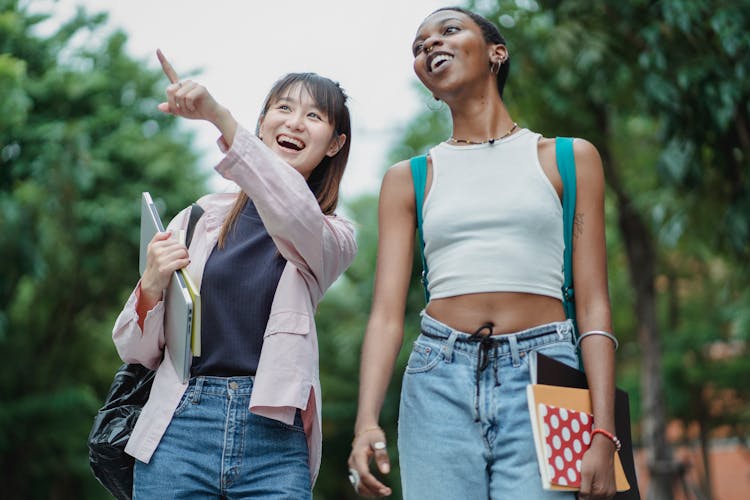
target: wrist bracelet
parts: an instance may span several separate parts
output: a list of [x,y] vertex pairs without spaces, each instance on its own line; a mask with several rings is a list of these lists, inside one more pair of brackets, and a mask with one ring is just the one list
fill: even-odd
[[352,441],[352,445],[353,447],[355,440],[364,434],[374,430],[379,430],[383,431],[381,427],[376,425],[377,426],[366,427],[368,428],[363,429],[356,433]]
[[622,446],[620,441],[618,437],[608,431],[601,428],[596,428],[591,431],[591,435],[592,439],[597,434],[602,434],[613,442],[615,446],[616,451],[620,451]]
[[600,330],[592,330],[584,333],[579,336],[576,342],[576,348],[579,348],[582,340],[587,336],[596,335],[604,336],[611,340],[614,344],[615,350],[619,349],[619,343],[616,337],[612,334],[608,332]]

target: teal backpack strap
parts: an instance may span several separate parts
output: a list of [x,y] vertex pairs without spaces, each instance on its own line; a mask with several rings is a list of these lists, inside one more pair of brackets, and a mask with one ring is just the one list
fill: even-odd
[[564,255],[564,281],[562,289],[564,309],[567,317],[573,321],[574,329],[574,341],[577,340],[577,328],[575,310],[575,301],[573,281],[573,265],[572,258],[574,217],[576,201],[576,171],[573,147],[573,138],[559,137],[556,140],[556,156],[558,169],[563,183],[563,197],[562,201],[563,209]]
[[428,269],[424,253],[423,220],[422,208],[424,200],[424,193],[426,184],[427,168],[427,157],[423,155],[414,157],[410,160],[410,164],[415,194],[415,206],[417,221],[417,229],[419,237],[421,262],[422,262],[422,268],[421,281],[424,289],[425,303],[429,303],[429,293],[427,287],[427,273]]

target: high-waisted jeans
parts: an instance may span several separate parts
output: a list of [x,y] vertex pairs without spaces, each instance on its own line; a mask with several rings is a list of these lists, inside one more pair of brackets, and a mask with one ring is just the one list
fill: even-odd
[[573,494],[542,490],[527,402],[526,387],[530,382],[528,353],[534,350],[575,367],[578,362],[572,339],[572,324],[568,321],[547,324],[511,334],[487,336],[488,331],[471,334],[457,331],[422,312],[421,334],[414,343],[403,379],[398,429],[398,445],[404,500],[515,500],[522,499],[566,500],[575,498]]
[[248,408],[253,384],[253,377],[212,377],[200,376],[192,379],[165,433],[149,463],[136,461],[134,473],[134,500],[195,499],[228,499],[247,498],[269,500],[303,500],[312,498],[307,442],[299,410],[293,426],[251,413]]

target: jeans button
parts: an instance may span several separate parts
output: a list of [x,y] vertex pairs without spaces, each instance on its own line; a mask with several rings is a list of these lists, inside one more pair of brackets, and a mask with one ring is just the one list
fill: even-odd
[[237,382],[233,381],[229,383],[229,387],[231,390],[235,390],[239,387],[238,386]]

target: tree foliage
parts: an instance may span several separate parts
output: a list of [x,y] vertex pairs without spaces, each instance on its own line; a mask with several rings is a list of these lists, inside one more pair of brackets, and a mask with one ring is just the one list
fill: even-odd
[[5,263],[0,284],[0,349],[6,356],[0,367],[0,458],[9,498],[91,498],[103,492],[88,470],[86,437],[118,362],[110,336],[113,321],[138,276],[136,270],[141,191],[149,190],[172,214],[195,199],[203,188],[204,176],[197,168],[189,137],[177,131],[174,120],[155,110],[164,85],[159,72],[126,55],[126,36],[120,32],[103,36],[106,17],[79,12],[48,37],[37,35],[37,27],[49,16],[30,14],[26,4],[15,0],[0,2],[0,257]]

